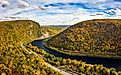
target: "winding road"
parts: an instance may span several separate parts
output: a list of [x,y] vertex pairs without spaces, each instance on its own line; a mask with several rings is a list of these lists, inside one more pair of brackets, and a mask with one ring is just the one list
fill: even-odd
[[[54,69],[54,70],[59,72],[65,75],[78,75],[76,74],[71,74],[60,69],[54,66],[53,66],[50,64],[46,62],[45,61],[45,65],[46,65],[51,68]],[[25,42],[21,43],[21,47],[30,54],[33,53],[37,56],[40,57],[39,55],[31,50],[32,51],[28,51],[24,45],[24,43]]]

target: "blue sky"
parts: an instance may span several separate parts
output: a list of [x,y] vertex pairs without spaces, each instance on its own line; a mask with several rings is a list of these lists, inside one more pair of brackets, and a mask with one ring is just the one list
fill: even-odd
[[79,22],[86,20],[95,19],[110,18],[121,19],[121,0],[0,0],[0,19],[3,20],[12,20],[14,16],[15,18],[13,19],[30,19],[38,22],[42,25],[72,25]]

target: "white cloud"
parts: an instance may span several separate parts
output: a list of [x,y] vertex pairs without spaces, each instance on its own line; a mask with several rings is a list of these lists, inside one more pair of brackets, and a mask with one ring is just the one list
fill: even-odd
[[21,8],[29,7],[30,5],[26,2],[22,0],[17,0],[18,7]]
[[[32,2],[45,2],[43,3],[47,2],[45,3],[51,3],[56,2],[54,3],[61,2],[65,2],[63,3],[68,2],[79,2],[81,0],[32,0]],[[30,0],[28,0],[28,1],[29,1]]]
[[1,0],[0,3],[3,8],[9,6],[11,4],[7,1]]
[[31,7],[37,10],[45,10],[47,9],[41,6],[33,6]]
[[6,0],[0,0],[0,3],[4,1]]
[[98,0],[101,2],[105,2],[107,0]]
[[113,14],[117,16],[121,16],[121,9],[117,8],[115,9],[113,9],[106,11],[108,14]]

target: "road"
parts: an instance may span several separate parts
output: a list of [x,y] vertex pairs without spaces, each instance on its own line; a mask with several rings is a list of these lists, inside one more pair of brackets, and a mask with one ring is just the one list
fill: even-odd
[[[51,68],[54,69],[54,70],[59,72],[65,75],[73,75],[60,69],[54,66],[53,66],[50,64],[46,62],[45,61],[45,65],[46,65]],[[37,56],[40,57],[38,54],[32,51],[28,51],[24,45],[23,46],[24,43],[25,42],[21,43],[21,47],[30,54],[33,53]],[[75,74],[74,73],[74,75],[75,75]]]

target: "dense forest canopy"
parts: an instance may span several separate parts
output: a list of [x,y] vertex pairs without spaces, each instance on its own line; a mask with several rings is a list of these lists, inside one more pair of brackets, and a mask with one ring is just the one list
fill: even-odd
[[0,74],[3,75],[49,75],[53,74],[60,75],[60,73],[50,68],[46,65],[44,63],[45,61],[43,59],[36,56],[33,53],[29,54],[23,47],[22,49],[22,44],[27,41],[29,41],[33,39],[41,37],[47,30],[49,34],[49,32],[48,30],[49,28],[45,28],[43,31],[43,29],[39,24],[33,21],[29,20],[18,20],[16,21],[8,21],[0,22]]
[[[114,68],[107,68],[102,65],[96,65],[86,64],[86,62],[78,61],[77,60],[65,59],[61,57],[56,57],[53,55],[48,53],[42,49],[32,46],[30,42],[34,40],[35,39],[41,38],[43,35],[44,37],[47,32],[49,37],[50,36],[56,35],[48,41],[49,47],[50,45],[50,43],[56,43],[58,48],[59,49],[63,51],[68,51],[68,50],[70,43],[77,41],[76,43],[78,43],[80,36],[78,38],[77,35],[75,33],[81,34],[88,30],[90,27],[90,32],[91,31],[93,31],[96,33],[96,28],[94,28],[95,30],[91,29],[93,26],[93,21],[90,21],[89,24],[92,24],[91,26],[89,25],[86,26],[86,25],[83,26],[83,24],[82,22],[80,27],[80,23],[79,23],[76,25],[72,26],[63,32],[60,31],[68,27],[63,27],[49,26],[51,27],[45,26],[41,26],[37,23],[33,21],[29,20],[18,20],[14,21],[8,21],[0,22],[0,74],[3,75],[62,75],[62,74],[54,70],[46,65],[45,62],[51,63],[50,64],[68,72],[71,72],[69,71],[76,73],[80,75],[84,74],[87,75],[110,75],[121,75],[121,72],[116,72],[118,71]],[[120,22],[120,20],[118,21],[119,20],[112,20],[111,23],[113,23],[113,21],[116,23],[117,23],[115,27],[114,28],[116,27],[120,29],[121,27],[119,26]],[[67,42],[66,46],[67,48],[63,48],[63,46],[58,46],[59,43],[65,43],[63,42]],[[80,53],[79,52],[76,45],[75,44],[75,49],[70,49],[72,53],[76,48],[76,52]],[[116,29],[111,33],[115,33],[120,35],[120,33],[116,33],[119,31]],[[84,31],[80,30],[81,27],[87,27],[87,30],[84,29]],[[85,34],[82,38],[86,37],[86,35]],[[99,24],[101,22],[104,22],[99,20]],[[96,19],[96,23],[98,24],[98,22]],[[67,38],[66,34],[69,38],[67,39]],[[54,41],[59,41],[57,42],[52,42]],[[110,22],[109,20],[109,24],[110,26]],[[107,26],[104,30],[106,30]],[[105,24],[107,22],[103,23]],[[58,34],[60,32],[62,33]],[[120,36],[117,37],[120,38]],[[68,40],[69,39],[70,39],[69,42]],[[84,39],[83,39],[84,41],[86,40]],[[86,23],[85,21],[84,24]],[[75,28],[77,29],[72,29]],[[66,33],[64,32],[67,32],[67,34]],[[71,33],[71,36],[68,35],[70,35]]]
[[95,20],[91,20],[78,23],[70,27],[64,31],[50,39],[47,44],[50,47],[55,49],[55,48],[59,51],[69,54],[82,55],[96,56],[111,57],[116,57],[121,56],[121,20],[117,19],[97,19]]
[[[107,68],[104,66],[100,64],[96,64],[92,65],[93,64],[87,64],[85,60],[85,62],[81,60],[78,60],[74,59],[74,60],[69,58],[57,57],[54,55],[46,52],[46,50],[44,50],[41,48],[31,44],[33,43],[31,42],[30,42],[26,44],[26,48],[29,50],[31,50],[37,53],[39,54],[37,55],[41,55],[44,59],[44,60],[52,65],[57,67],[67,72],[72,74],[73,75],[121,75],[121,72],[116,69],[112,67],[111,68]],[[64,74],[67,75],[69,74]]]

